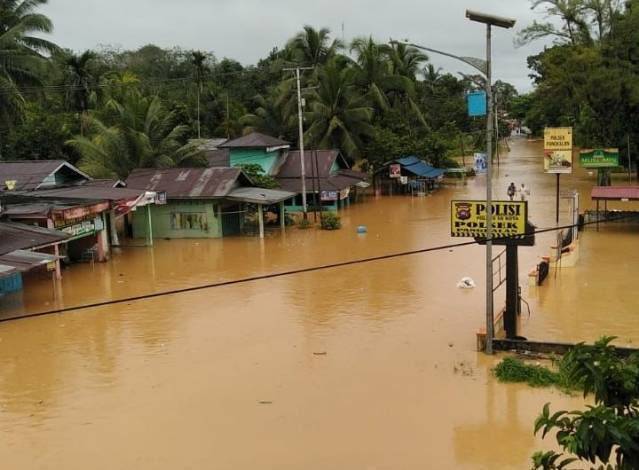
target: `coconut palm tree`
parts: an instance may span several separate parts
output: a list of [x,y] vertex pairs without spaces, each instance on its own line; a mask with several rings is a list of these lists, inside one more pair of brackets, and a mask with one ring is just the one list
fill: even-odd
[[329,28],[322,28],[316,31],[312,26],[306,25],[303,31],[299,33],[288,43],[287,47],[291,49],[296,62],[309,66],[316,66],[324,64],[334,56],[343,46],[340,40],[335,39],[331,41]]
[[67,143],[73,147],[82,155],[78,166],[94,177],[115,177],[123,179],[135,168],[154,167],[164,168],[182,165],[192,165],[199,166],[205,164],[204,158],[193,145],[185,144],[190,130],[188,125],[175,125],[175,113],[166,111],[159,96],[145,97],[136,89],[130,89],[123,97],[121,101],[110,99],[100,114],[106,118],[101,119],[94,117],[91,122],[91,137],[78,136]]
[[37,36],[43,33],[50,33],[53,28],[51,21],[44,15],[37,13],[39,7],[46,4],[48,0],[2,0],[0,4],[0,91],[0,118],[5,125],[11,124],[22,111],[24,100],[21,93],[21,87],[40,84],[46,62],[46,56],[58,49],[54,43]]
[[68,86],[66,94],[66,99],[69,107],[79,113],[80,119],[80,129],[81,135],[84,135],[86,114],[89,108],[89,102],[94,80],[94,78],[89,68],[90,63],[97,55],[92,51],[88,50],[80,55],[71,54],[65,58],[64,63],[66,67],[66,71],[65,84]]
[[355,159],[362,147],[362,138],[372,136],[374,129],[371,123],[373,109],[367,105],[366,99],[359,94],[353,80],[353,70],[336,60],[332,60],[318,71],[318,88],[312,91],[309,111],[305,113],[305,119],[310,126],[306,133],[309,144],[324,148],[339,148],[348,158]]
[[429,60],[428,56],[416,48],[402,43],[393,43],[386,51],[390,59],[392,67],[392,73],[401,76],[406,77],[413,81],[416,81],[416,76],[422,65]]
[[244,115],[239,121],[245,126],[244,131],[249,133],[254,131],[277,137],[281,139],[288,139],[293,132],[295,123],[291,119],[291,113],[287,113],[281,104],[274,92],[267,96],[257,95],[254,99],[256,106],[254,112]]
[[197,87],[197,131],[198,139],[201,139],[201,113],[200,109],[201,97],[203,82],[203,78],[207,70],[205,63],[207,56],[203,53],[199,51],[193,51],[191,54],[191,64],[193,65],[195,73],[195,80]]

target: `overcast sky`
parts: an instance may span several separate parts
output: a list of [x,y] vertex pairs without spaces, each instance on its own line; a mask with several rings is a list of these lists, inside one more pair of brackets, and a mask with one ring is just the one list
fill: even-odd
[[[50,0],[44,11],[53,21],[55,29],[52,39],[61,46],[81,51],[101,45],[109,45],[132,49],[151,43],[164,47],[178,47],[211,51],[219,58],[229,57],[251,65],[276,46],[281,46],[307,23],[315,27],[327,26],[338,37],[342,37],[342,23],[346,41],[361,35],[372,35],[376,40],[401,39],[457,54],[485,57],[485,30],[481,25],[467,21],[464,15],[467,8],[516,18],[518,23],[515,30],[496,30],[494,36],[494,78],[510,82],[523,91],[531,88],[525,57],[542,50],[543,42],[517,49],[513,44],[515,33],[534,19],[541,19],[540,14],[530,10],[528,0],[249,0]],[[466,65],[431,54],[433,64],[451,73],[472,72]]]

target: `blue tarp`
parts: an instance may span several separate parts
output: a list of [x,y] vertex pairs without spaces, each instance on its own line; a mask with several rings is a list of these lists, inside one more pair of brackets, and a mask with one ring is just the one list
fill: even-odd
[[395,161],[398,163],[406,170],[420,177],[429,178],[435,179],[441,176],[445,173],[445,170],[441,169],[434,168],[418,158],[414,156],[407,157],[403,157]]

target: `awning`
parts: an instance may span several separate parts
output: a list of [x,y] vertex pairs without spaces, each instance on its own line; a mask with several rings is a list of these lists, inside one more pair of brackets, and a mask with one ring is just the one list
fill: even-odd
[[292,198],[296,196],[294,192],[261,188],[247,187],[240,187],[229,192],[225,198],[226,199],[243,202],[259,204],[275,204]]
[[[417,157],[413,156],[404,157],[388,163],[387,166],[393,163],[397,163],[401,165],[403,169],[419,177],[433,179],[439,178],[445,174],[446,170],[433,167]],[[384,171],[382,169],[378,171]]]
[[16,250],[21,250],[35,248],[39,248],[66,242],[70,235],[60,231],[43,228],[37,226],[11,222],[0,222],[0,255],[13,252]]
[[37,252],[17,250],[16,251],[0,256],[0,265],[15,268],[16,271],[25,272],[40,266],[49,264],[61,258],[61,257],[55,255]]
[[592,200],[609,200],[624,201],[639,200],[639,186],[597,186],[592,189],[591,196]]
[[2,265],[0,263],[0,278],[2,278],[10,276],[18,272],[17,269],[12,266]]

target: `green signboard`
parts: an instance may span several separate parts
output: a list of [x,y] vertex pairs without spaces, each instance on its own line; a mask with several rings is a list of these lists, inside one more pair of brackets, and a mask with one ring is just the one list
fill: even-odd
[[619,149],[589,149],[580,151],[580,163],[585,168],[610,168],[619,166]]

